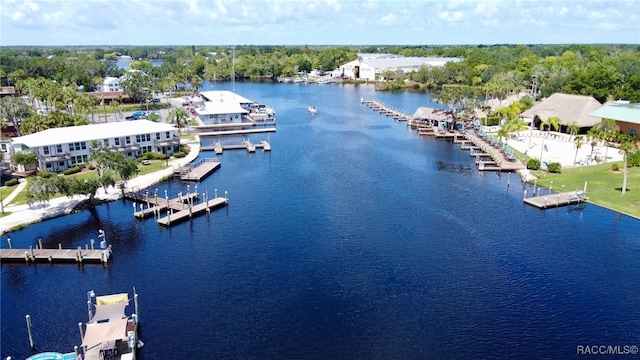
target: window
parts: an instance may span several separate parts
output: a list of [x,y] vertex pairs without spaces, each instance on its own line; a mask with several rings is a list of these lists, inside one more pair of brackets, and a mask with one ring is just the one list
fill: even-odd
[[115,139],[115,144],[116,146],[120,146],[120,138],[115,138],[114,141]]
[[170,132],[167,131],[166,134],[166,139],[169,139],[170,137]]
[[59,154],[63,152],[62,150],[62,146],[63,145],[60,144],[56,145],[56,150],[58,154],[59,152]]
[[160,140],[161,136],[160,137],[160,133],[156,133],[156,140]]
[[146,135],[145,138],[146,136],[146,141],[151,141],[151,134],[144,134]]
[[140,143],[141,141],[141,135],[136,135],[136,143]]
[[75,143],[69,144],[69,148],[71,152],[72,151],[86,150],[86,142],[81,142],[83,143],[77,142]]
[[49,146],[45,146],[44,148],[43,146],[43,154],[45,155],[49,155],[50,153],[50,151]]
[[131,144],[131,139],[128,135],[126,138],[125,136],[125,140],[126,144]]
[[109,147],[109,139],[103,139],[103,146],[105,147]]

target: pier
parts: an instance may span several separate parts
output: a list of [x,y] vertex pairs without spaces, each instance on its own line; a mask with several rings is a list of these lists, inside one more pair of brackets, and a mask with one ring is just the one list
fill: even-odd
[[110,259],[111,253],[110,245],[107,249],[99,250],[76,248],[78,249],[61,249],[63,248],[53,249],[36,248],[24,249],[0,249],[0,262],[4,263],[11,262],[22,262],[31,263],[42,262],[55,263],[60,262],[75,263],[106,263]]
[[[204,193],[202,195],[203,200],[199,202],[200,196],[196,185],[195,192],[191,192],[188,185],[186,194],[179,193],[177,198],[170,199],[166,193],[164,198],[158,196],[157,192],[152,196],[147,193],[138,193],[130,192],[125,194],[125,197],[135,201],[133,205],[134,209],[134,218],[143,219],[153,216],[157,218],[158,225],[170,226],[175,223],[190,219],[197,215],[208,213],[214,209],[228,205],[228,195],[225,190],[225,197],[218,197],[218,192],[216,189],[213,200],[208,198],[208,194]],[[162,218],[161,214],[166,214]]]
[[175,223],[190,219],[194,216],[209,212],[213,209],[220,207],[226,206],[228,202],[228,198],[224,197],[219,197],[194,205],[189,203],[185,209],[174,212],[173,209],[168,211],[166,216],[157,220],[158,224],[168,227]]
[[393,108],[383,103],[378,100],[369,100],[361,99],[361,103],[365,105],[375,111],[377,111],[387,116],[390,116],[399,121],[408,121],[413,119],[414,117],[401,111]]
[[527,198],[525,196],[524,201],[525,203],[536,207],[540,209],[554,208],[574,204],[579,204],[584,202],[587,200],[587,196],[586,192],[582,191],[574,191],[570,192],[565,192],[550,194],[546,195]]
[[209,158],[205,158],[193,164],[175,169],[174,171],[174,175],[178,176],[184,181],[199,181],[211,174],[221,166],[221,163],[215,159]]
[[271,146],[269,142],[264,140],[257,144],[253,144],[250,140],[245,140],[240,144],[222,144],[221,141],[217,141],[213,146],[201,146],[201,151],[214,151],[217,155],[221,155],[226,150],[245,150],[248,152],[255,152],[256,148],[261,148],[265,151],[271,151]]

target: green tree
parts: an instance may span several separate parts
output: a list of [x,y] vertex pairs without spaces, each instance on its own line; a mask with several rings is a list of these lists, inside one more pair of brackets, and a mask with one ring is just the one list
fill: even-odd
[[636,150],[635,142],[637,139],[628,135],[623,137],[620,147],[620,152],[623,156],[623,183],[621,193],[623,197],[626,193],[627,179],[628,171],[628,167],[627,163],[629,155],[635,152]]
[[33,114],[33,110],[23,101],[19,98],[13,97],[2,97],[0,100],[0,115],[7,123],[11,123],[15,128],[19,136],[23,135],[21,129],[23,120],[27,118]]
[[574,145],[576,149],[575,155],[574,158],[574,165],[577,161],[577,155],[579,150],[582,146],[584,144],[584,140],[583,136],[576,136],[574,139]]

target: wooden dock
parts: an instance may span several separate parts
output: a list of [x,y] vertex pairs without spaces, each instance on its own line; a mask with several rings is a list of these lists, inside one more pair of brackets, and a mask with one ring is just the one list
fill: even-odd
[[213,136],[235,135],[252,134],[270,132],[276,132],[276,128],[262,128],[260,129],[255,129],[233,130],[223,130],[219,131],[201,132],[197,134],[202,137]]
[[0,249],[0,263],[15,262],[31,263],[40,262],[45,262],[52,263],[56,262],[79,263],[107,263],[111,256],[111,246],[106,249],[94,250],[78,248],[79,249],[42,249],[38,248],[22,249]]
[[204,201],[204,202],[194,205],[187,204],[187,208],[174,212],[170,210],[165,217],[160,218],[157,220],[158,224],[165,226],[171,226],[171,225],[185,220],[190,219],[194,216],[209,212],[213,209],[227,205],[228,199],[224,197],[219,197],[213,199]]
[[[145,218],[170,210],[178,211],[182,210],[186,207],[185,203],[193,202],[199,195],[196,191],[188,194],[180,195],[176,198],[170,199],[147,195],[149,194],[135,193],[130,192],[125,194],[125,197],[140,203],[141,210],[137,211],[134,210],[134,216],[137,218]],[[135,204],[133,209],[136,209]],[[146,209],[144,206],[146,203]]]
[[579,204],[585,202],[587,199],[587,194],[583,191],[571,191],[573,192],[556,193],[543,196],[532,197],[528,198],[524,198],[524,202],[528,204],[536,207],[540,209],[554,208],[574,204]]
[[399,121],[408,121],[413,119],[413,116],[403,112],[397,109],[395,109],[383,103],[378,100],[369,100],[361,99],[361,103],[365,105],[371,109],[387,116],[390,116]]
[[180,177],[184,181],[199,181],[211,174],[221,166],[221,163],[217,159],[205,158],[193,164],[183,167],[178,168],[174,170],[174,174]]
[[[141,208],[137,211],[137,206],[134,202],[134,216],[139,219],[144,219],[152,216],[157,217],[158,224],[168,226],[191,218],[197,215],[210,212],[212,210],[224,206],[228,203],[228,196],[225,190],[225,197],[218,197],[216,189],[214,199],[209,199],[203,194],[205,198],[199,202],[199,194],[196,187],[196,192],[187,193],[183,195],[180,193],[178,197],[173,199],[163,198],[156,195],[148,195],[148,193],[129,193],[125,194],[126,197],[137,202]],[[161,214],[166,214],[162,218]]]
[[201,146],[201,151],[214,151],[217,155],[221,155],[226,150],[239,150],[237,149],[245,150],[248,152],[255,152],[256,148],[261,148],[265,151],[271,151],[271,147],[269,141],[262,141],[258,144],[254,144],[249,140],[245,140],[240,144],[222,144],[219,140],[212,146]]

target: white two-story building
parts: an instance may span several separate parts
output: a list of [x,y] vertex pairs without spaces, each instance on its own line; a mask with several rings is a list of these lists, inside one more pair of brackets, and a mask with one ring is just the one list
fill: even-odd
[[36,133],[14,138],[12,140],[14,151],[31,151],[35,153],[38,161],[38,169],[44,171],[59,172],[79,164],[87,162],[91,154],[93,142],[100,148],[107,146],[111,151],[120,151],[127,157],[133,158],[141,156],[144,152],[155,152],[171,156],[180,149],[180,142],[178,129],[171,125],[162,123],[157,123],[147,120],[137,120],[124,122],[107,123],[49,129]]

